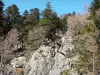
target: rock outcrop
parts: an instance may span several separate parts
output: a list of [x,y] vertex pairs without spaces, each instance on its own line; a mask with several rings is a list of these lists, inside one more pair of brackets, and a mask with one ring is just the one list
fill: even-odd
[[77,58],[74,51],[74,45],[72,43],[73,40],[72,39],[69,35],[68,33],[59,40],[63,41],[61,42],[61,46],[59,47],[56,43],[54,44],[48,45],[50,46],[46,45],[41,45],[34,53],[27,64],[26,64],[24,72],[24,75],[60,75],[61,73],[62,72],[67,69],[70,69],[72,71],[71,74],[72,75],[77,75],[75,71],[74,72],[75,67],[74,69],[72,65],[75,59],[76,61],[77,59]]
[[5,70],[4,68],[5,73],[4,71],[3,75],[24,75],[23,72],[24,72],[24,68],[26,61],[26,57],[22,56],[24,57],[21,57],[15,58],[11,60],[10,64],[5,65]]
[[11,64],[13,67],[14,68],[23,68],[25,65],[26,61],[26,57],[19,57],[17,58],[13,58],[15,59],[11,60]]

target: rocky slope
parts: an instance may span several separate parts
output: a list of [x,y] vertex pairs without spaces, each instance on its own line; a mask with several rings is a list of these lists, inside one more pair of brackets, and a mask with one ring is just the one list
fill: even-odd
[[71,75],[77,75],[76,71],[75,73],[75,68],[73,66],[74,61],[77,60],[78,57],[77,56],[74,50],[74,45],[72,44],[73,40],[71,36],[70,37],[69,32],[67,32],[61,39],[60,37],[61,45],[59,45],[57,44],[58,40],[55,41],[55,43],[50,43],[50,41],[48,45],[42,45],[34,52],[32,56],[28,62],[25,66],[24,73],[24,75],[60,75],[62,71],[63,72],[64,70],[68,70],[68,68],[71,72]]

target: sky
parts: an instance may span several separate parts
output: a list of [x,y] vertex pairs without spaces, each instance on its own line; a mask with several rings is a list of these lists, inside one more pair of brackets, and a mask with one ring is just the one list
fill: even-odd
[[84,13],[85,11],[84,7],[85,7],[89,6],[92,1],[93,0],[3,0],[4,4],[5,4],[4,9],[5,9],[9,6],[13,4],[16,4],[18,7],[21,14],[25,11],[23,10],[27,10],[25,9],[29,10],[33,8],[39,8],[41,12],[45,7],[47,6],[45,6],[48,1],[50,1],[52,6],[52,9],[57,12],[58,16],[59,15],[66,13],[72,13],[74,11],[77,13]]

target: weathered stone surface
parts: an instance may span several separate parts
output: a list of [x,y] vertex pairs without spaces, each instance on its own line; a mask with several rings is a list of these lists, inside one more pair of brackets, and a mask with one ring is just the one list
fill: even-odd
[[[58,47],[57,43],[54,47],[52,46],[41,45],[39,49],[36,50],[27,64],[26,64],[24,72],[24,75],[60,75],[60,74],[63,70],[70,69],[71,69],[71,63],[74,62],[72,61],[77,59],[75,56],[74,58],[75,54],[73,53],[74,45],[70,42],[72,42],[72,38],[68,36],[68,32],[66,35],[61,38],[61,45],[62,46]],[[74,69],[72,69],[72,75],[76,75],[78,74],[74,73]],[[70,56],[70,57],[68,56],[69,54]],[[73,55],[70,55],[71,54]]]
[[16,58],[15,57],[12,61],[11,59],[11,65],[15,68],[21,68],[25,66],[26,61],[26,57],[20,57]]

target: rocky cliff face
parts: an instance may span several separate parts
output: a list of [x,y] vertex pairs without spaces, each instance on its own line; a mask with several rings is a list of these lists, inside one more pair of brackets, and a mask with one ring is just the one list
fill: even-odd
[[69,34],[69,32],[68,32],[61,38],[60,39],[61,43],[59,46],[58,42],[57,44],[58,40],[55,41],[55,43],[51,43],[48,45],[42,45],[35,51],[30,59],[25,66],[24,73],[24,75],[61,75],[61,71],[62,73],[65,69],[66,70],[70,69],[71,73],[71,75],[76,75],[78,74],[74,71],[75,69],[73,66],[74,61],[77,60],[77,56],[74,50],[74,45],[72,44],[73,40]]

